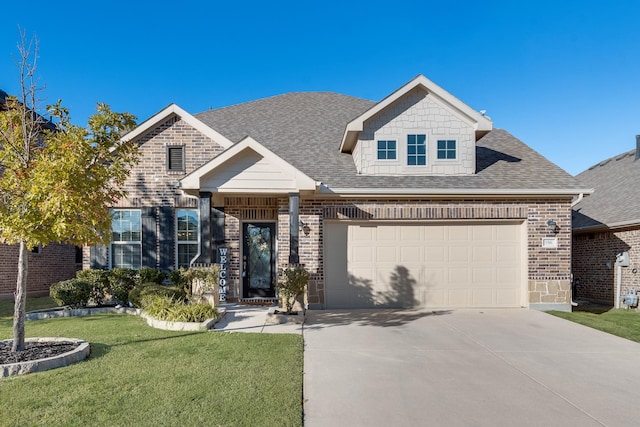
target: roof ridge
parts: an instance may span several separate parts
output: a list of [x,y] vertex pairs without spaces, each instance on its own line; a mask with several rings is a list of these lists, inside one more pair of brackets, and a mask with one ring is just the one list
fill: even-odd
[[610,157],[606,159],[602,160],[588,168],[587,170],[592,170],[596,168],[596,167],[600,167],[604,166],[609,163],[613,160],[617,161],[622,160],[622,159],[631,155],[635,155],[636,149],[633,149],[626,151]]
[[363,101],[374,102],[365,98],[344,94],[338,92],[332,91],[291,91],[274,95],[266,96],[259,98],[247,101],[240,102],[216,108],[212,108],[200,112],[195,114],[196,116],[205,113],[215,111],[222,111],[231,108],[246,105],[254,104],[263,101],[294,95],[319,94],[323,94],[336,95],[342,97],[363,100]]

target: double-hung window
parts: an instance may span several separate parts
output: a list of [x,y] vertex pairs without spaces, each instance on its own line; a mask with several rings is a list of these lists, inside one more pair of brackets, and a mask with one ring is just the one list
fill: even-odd
[[456,151],[456,140],[437,140],[437,159],[441,160],[444,159],[454,160],[457,158]]
[[111,268],[122,268],[141,269],[142,253],[141,211],[136,210],[119,209],[113,211],[112,224],[111,259]]
[[407,138],[407,164],[410,166],[422,166],[426,165],[426,134],[409,134]]
[[189,267],[192,260],[197,256],[199,243],[198,236],[198,211],[194,209],[176,209],[176,221],[177,263],[177,267]]
[[396,160],[397,156],[396,140],[377,140],[377,160]]

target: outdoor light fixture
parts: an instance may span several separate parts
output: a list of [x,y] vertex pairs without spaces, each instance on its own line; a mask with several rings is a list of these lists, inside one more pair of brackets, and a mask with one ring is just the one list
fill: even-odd
[[310,234],[310,230],[311,231],[309,226],[301,220],[299,220],[299,226],[301,231],[303,231],[304,235],[307,236]]
[[554,233],[558,233],[560,229],[556,222],[552,220],[548,220],[547,223],[549,230],[550,231]]

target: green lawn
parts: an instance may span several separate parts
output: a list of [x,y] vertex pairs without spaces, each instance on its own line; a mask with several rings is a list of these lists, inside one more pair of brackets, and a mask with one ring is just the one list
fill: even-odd
[[[91,343],[91,356],[86,361],[63,368],[29,375],[0,379],[0,424],[10,426],[36,425],[131,426],[302,426],[302,386],[303,348],[301,335],[203,332],[171,332],[150,328],[140,317],[114,314],[104,314],[88,317],[31,321],[26,323],[26,336],[59,336],[84,339]],[[0,339],[10,339],[12,335],[12,302],[0,300]],[[43,300],[29,302],[28,309],[41,308],[49,303]]]
[[603,331],[615,335],[640,343],[640,312],[632,310],[616,309],[599,314],[584,312],[567,312],[549,311],[550,314]]

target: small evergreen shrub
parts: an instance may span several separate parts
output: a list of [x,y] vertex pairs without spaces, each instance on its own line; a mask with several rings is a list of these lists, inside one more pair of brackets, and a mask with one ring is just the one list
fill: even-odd
[[187,294],[190,294],[190,286],[186,274],[187,270],[182,267],[178,268],[180,269],[175,270],[171,270],[168,275],[168,278],[172,285],[178,287],[183,288]]
[[60,306],[66,306],[79,307],[86,306],[91,294],[91,287],[88,282],[78,279],[71,279],[53,284],[50,288],[50,297]]
[[147,314],[157,319],[162,320],[176,322],[202,322],[208,319],[217,318],[218,314],[214,308],[207,304],[187,304],[182,301],[175,300],[171,297],[156,295],[148,295],[142,298],[142,308]]
[[135,306],[141,308],[143,307],[143,299],[148,296],[162,296],[172,298],[177,301],[184,301],[187,297],[184,289],[173,286],[165,286],[154,283],[146,283],[137,285],[128,293],[128,300]]
[[158,284],[162,284],[166,276],[164,272],[158,269],[150,268],[145,267],[139,270],[137,279],[136,284],[154,283]]
[[277,284],[277,289],[285,305],[286,312],[291,315],[295,302],[298,298],[303,293],[308,282],[309,276],[308,272],[301,266],[297,265],[293,265],[281,271],[280,278]]
[[123,304],[127,303],[128,299],[129,293],[136,284],[137,271],[130,269],[116,268],[109,271],[109,293],[115,301],[117,301]]
[[109,280],[109,276],[110,272],[105,270],[99,270],[91,269],[89,270],[81,270],[76,273],[76,278],[88,283],[90,287],[90,294],[89,301],[99,306],[103,304],[109,292],[110,283]]

